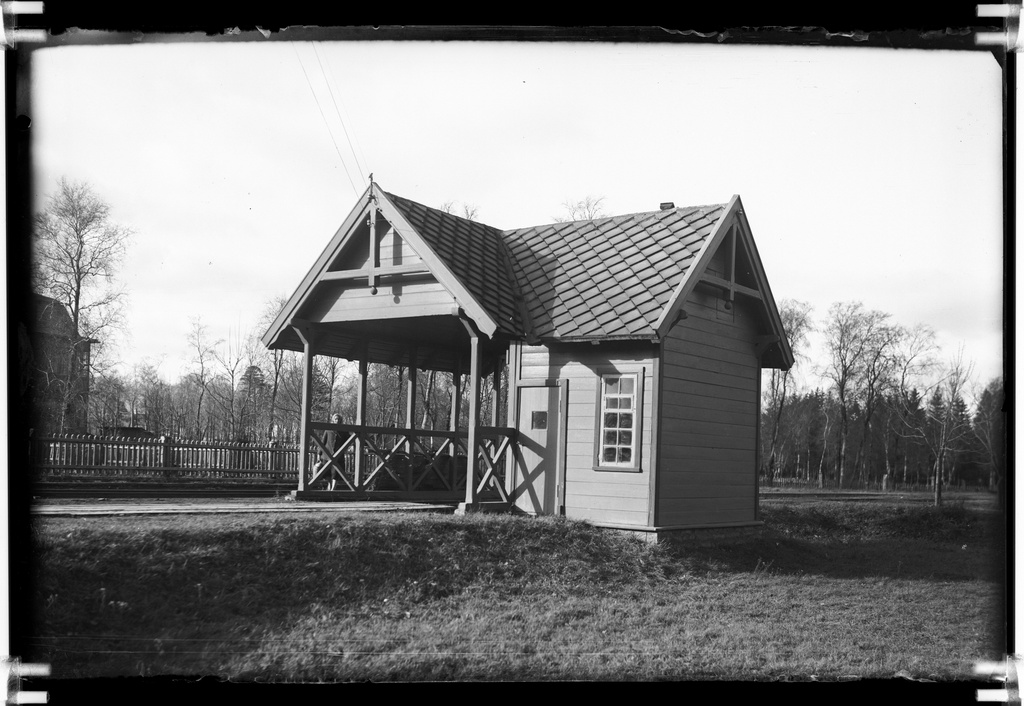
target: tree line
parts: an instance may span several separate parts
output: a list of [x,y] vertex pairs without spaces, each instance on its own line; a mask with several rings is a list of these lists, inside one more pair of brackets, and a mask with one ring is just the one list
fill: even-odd
[[[128,375],[109,370],[96,378],[90,397],[91,417],[94,428],[141,427],[154,434],[194,440],[217,440],[250,443],[261,442],[298,443],[301,418],[302,386],[302,353],[264,348],[260,338],[284,304],[283,297],[269,301],[259,322],[247,334],[236,339],[212,339],[205,325],[194,319],[189,337],[191,356],[186,373],[173,383],[165,380],[151,363],[140,363]],[[348,424],[356,420],[358,370],[355,363],[328,356],[314,356],[312,383],[312,418],[324,421],[337,412]],[[407,367],[369,363],[367,367],[367,398],[365,423],[374,427],[404,428],[409,381]],[[416,377],[416,426],[421,429],[446,430],[450,425],[452,401],[452,373],[425,370]],[[490,419],[492,381],[483,381],[482,418]],[[469,401],[463,393],[459,400],[461,425],[468,417]],[[462,375],[461,389],[468,389],[468,376]],[[504,411],[504,402],[499,400],[499,413]]]
[[[959,353],[944,361],[930,327],[897,325],[888,313],[867,309],[859,302],[834,303],[819,322],[806,302],[781,301],[780,314],[796,360],[794,370],[772,370],[763,377],[758,475],[763,483],[800,482],[825,487],[927,485],[940,503],[943,486],[966,484],[1002,488],[1007,464],[1003,382],[998,378],[975,390],[972,366]],[[89,432],[103,434],[131,428],[186,439],[244,442],[297,442],[302,394],[302,354],[265,348],[259,339],[284,305],[283,297],[268,302],[253,330],[224,339],[214,338],[200,319],[193,320],[188,339],[190,355],[187,371],[174,382],[164,379],[154,364],[145,361],[128,372],[118,372],[109,339],[123,322],[124,290],[117,286],[116,274],[133,232],[110,221],[110,207],[86,184],[62,179],[35,221],[31,289],[50,298],[68,311],[71,336],[56,336],[52,330],[19,333],[22,396],[34,400],[31,425],[41,433]],[[313,364],[313,418],[326,419],[335,412],[354,422],[357,394],[354,364],[318,355]],[[365,423],[381,427],[404,427],[408,379],[405,368],[369,364]],[[428,371],[417,377],[417,423],[421,429],[448,429],[453,404],[459,404],[462,421],[469,415],[466,395],[452,401],[452,374]],[[599,217],[603,197],[563,203],[568,219]],[[483,382],[482,420],[491,419],[491,379]],[[813,331],[824,339],[823,351],[811,360],[806,351]],[[822,382],[812,389],[800,389],[794,371],[809,373]],[[87,407],[88,429],[73,425],[81,406]],[[464,216],[475,219],[476,207],[462,203]],[[503,424],[506,401],[498,400],[499,418]],[[448,201],[441,209],[454,213],[457,204]]]
[[[772,370],[765,378],[762,393],[760,479],[768,485],[784,480],[826,487],[894,487],[925,486],[933,489],[938,504],[944,487],[967,485],[1001,489],[1006,474],[1003,380],[991,380],[979,391],[973,388],[973,368],[960,352],[944,360],[932,330],[924,325],[908,327],[894,323],[888,313],[867,309],[859,302],[833,303],[823,320],[815,322],[806,302],[782,301],[780,313],[797,361],[795,367],[815,374],[822,383],[812,389],[795,389],[793,371]],[[821,333],[824,344],[818,360],[806,359],[809,335],[815,330]]]

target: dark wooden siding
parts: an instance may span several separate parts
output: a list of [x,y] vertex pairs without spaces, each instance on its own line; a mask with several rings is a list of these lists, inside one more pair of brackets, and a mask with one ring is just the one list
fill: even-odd
[[[566,424],[566,481],[565,492],[566,516],[602,524],[648,526],[651,467],[653,376],[655,349],[651,343],[639,342],[630,344],[539,346],[524,346],[521,361],[521,379],[568,379],[568,408]],[[625,373],[644,371],[640,445],[640,472],[594,470],[598,384],[601,375],[613,370]]]
[[686,304],[687,318],[677,323],[663,342],[659,477],[657,487],[657,524],[661,526],[723,524],[756,520],[756,488],[757,428],[759,412],[759,363],[755,354],[756,327],[751,306],[739,296],[725,321],[719,296],[696,290]]

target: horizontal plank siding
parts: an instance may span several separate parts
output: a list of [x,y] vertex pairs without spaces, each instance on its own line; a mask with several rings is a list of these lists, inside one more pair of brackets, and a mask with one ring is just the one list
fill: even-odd
[[750,485],[749,474],[745,471],[739,473],[729,469],[735,468],[735,463],[715,460],[716,461],[705,461],[700,464],[704,470],[699,472],[665,474],[658,489],[678,490],[682,491],[700,486],[720,485],[724,486],[735,485]]
[[[738,484],[734,487],[719,484],[716,479],[715,486],[707,483],[683,486],[659,487],[659,491],[665,493],[666,497],[675,499],[679,508],[684,507],[689,501],[697,499],[709,499],[734,500],[743,499],[752,500],[755,494],[755,489],[751,483]],[[723,488],[727,489],[729,493],[723,493]]]
[[677,367],[672,370],[673,376],[682,379],[696,379],[682,373],[687,372],[692,373],[703,372],[714,373],[749,379],[756,378],[756,371],[750,370],[748,356],[742,354],[735,356],[735,360],[725,360],[718,356],[676,353],[675,360]]
[[659,447],[659,477],[657,489],[657,523],[660,527],[749,522],[756,520],[755,466],[759,407],[759,364],[755,352],[757,329],[749,303],[738,297],[725,317],[717,296],[696,290],[686,306],[687,317],[676,323],[663,343]]
[[690,447],[698,447],[705,446],[709,448],[742,451],[754,451],[756,446],[752,433],[748,435],[734,434],[707,434],[666,431],[662,437],[663,444]]
[[[662,413],[673,418],[701,419],[708,423],[716,423],[733,424],[737,423],[738,415],[742,415],[741,425],[746,426],[750,422],[746,418],[746,410],[749,405],[749,401],[724,401],[718,398],[710,398],[698,396],[689,396],[683,400],[688,404],[676,404],[667,402],[662,405]],[[703,404],[706,400],[707,404]]]
[[[520,379],[567,379],[568,398],[565,425],[565,512],[568,517],[607,524],[647,526],[650,499],[650,468],[653,410],[653,369],[655,348],[647,342],[625,344],[554,344],[550,346],[524,346],[520,358]],[[601,374],[617,370],[623,373],[638,372],[642,367],[644,374],[638,450],[641,471],[594,471],[594,460],[597,441],[597,397]]]
[[394,317],[451,314],[455,299],[438,281],[421,281],[392,284],[382,283],[375,295],[368,286],[335,285],[324,284],[314,307],[303,313],[306,319],[316,322],[334,322],[364,320]]
[[694,395],[712,397],[720,397],[735,401],[756,403],[759,395],[753,385],[746,389],[735,387],[725,387],[711,383],[706,383],[675,379],[667,377],[664,379],[663,392],[666,401],[680,402],[687,397]]
[[681,472],[685,471],[687,461],[699,462],[718,460],[729,462],[731,467],[735,468],[740,467],[745,469],[747,465],[754,462],[751,451],[740,449],[729,449],[707,445],[695,446],[675,446],[662,444],[661,458],[668,462],[670,468],[674,467]]
[[593,495],[586,496],[574,494],[566,498],[567,509],[572,508],[584,513],[592,513],[596,511],[604,511],[633,514],[642,512],[646,513],[648,500],[646,496],[640,498],[616,497]]

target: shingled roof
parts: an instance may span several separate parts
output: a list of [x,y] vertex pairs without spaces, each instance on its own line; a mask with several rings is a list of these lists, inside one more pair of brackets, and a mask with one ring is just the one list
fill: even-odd
[[507,250],[503,243],[501,230],[426,206],[387,192],[387,196],[430,247],[447,265],[473,296],[488,311],[502,333],[513,335],[522,335],[524,327],[516,302],[517,286]]
[[724,211],[724,204],[706,206],[677,208],[583,221],[576,221],[505,231],[503,235],[511,253],[518,285],[525,298],[535,335],[542,339],[565,340],[594,340],[650,338],[656,335],[656,323]]
[[[726,208],[724,204],[675,208],[582,221],[565,222],[505,231],[441,211],[387,192],[388,198],[494,319],[501,332],[515,336],[533,335],[543,340],[605,340],[655,337],[657,320]],[[518,306],[517,297],[524,301],[525,312]]]
[[314,295],[314,286],[325,278],[339,280],[328,268],[365,218],[372,203],[419,255],[425,265],[452,296],[457,309],[486,335],[537,341],[590,341],[638,339],[656,340],[667,333],[697,282],[707,280],[704,269],[728,232],[742,235],[754,279],[740,285],[711,277],[709,281],[751,294],[761,300],[769,331],[779,340],[780,364],[791,365],[791,354],[738,195],[725,204],[667,208],[656,211],[506,230],[469,220],[384,191],[373,182],[263,338],[268,346],[302,350],[290,323]]

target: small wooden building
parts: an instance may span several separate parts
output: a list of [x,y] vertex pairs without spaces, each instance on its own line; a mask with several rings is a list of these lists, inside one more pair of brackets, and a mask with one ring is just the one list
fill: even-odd
[[[675,530],[758,524],[757,468],[761,368],[789,368],[792,354],[738,195],[723,204],[679,208],[666,203],[657,211],[502,231],[388,193],[372,182],[262,339],[267,346],[305,352],[304,441],[311,451],[321,446],[318,434],[331,428],[341,433],[337,455],[354,452],[355,464],[334,496],[458,498],[466,510],[492,503],[533,514],[557,514],[656,536]],[[457,404],[448,430],[416,430],[415,395],[408,396],[405,429],[381,429],[364,425],[367,362],[404,365],[414,383],[418,369],[468,373],[469,419],[459,420]],[[356,423],[335,425],[309,418],[312,356],[319,354],[359,361],[362,381]],[[496,401],[505,377],[505,426],[498,426],[497,401],[492,420],[481,420],[479,382],[486,375],[493,376]],[[314,469],[304,453],[298,496],[323,497],[327,491],[311,490],[329,468]],[[372,480],[386,476],[393,490],[379,491]]]

